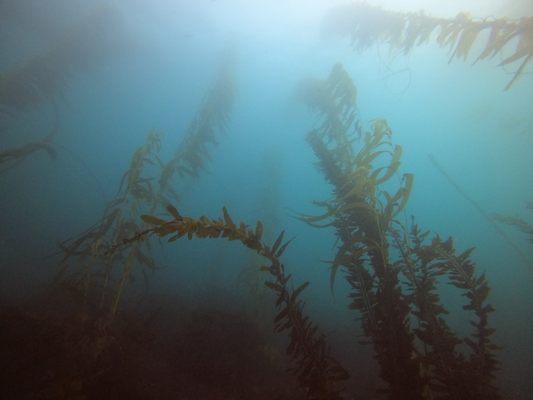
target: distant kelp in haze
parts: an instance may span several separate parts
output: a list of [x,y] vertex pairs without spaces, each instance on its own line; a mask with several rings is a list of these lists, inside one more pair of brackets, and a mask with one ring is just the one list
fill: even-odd
[[[426,240],[430,232],[422,232],[413,220],[410,227],[405,226],[396,217],[407,205],[413,182],[413,174],[404,174],[400,183],[390,193],[391,179],[399,169],[402,149],[392,143],[392,131],[384,119],[373,120],[370,130],[365,131],[358,120],[354,85],[342,65],[336,64],[326,81],[316,81],[313,86],[321,90],[312,94],[312,107],[322,118],[316,129],[309,132],[307,139],[317,158],[319,167],[332,187],[332,199],[315,203],[326,210],[320,216],[301,216],[302,220],[315,227],[324,228],[332,227],[338,239],[337,251],[331,263],[331,288],[339,269],[343,270],[350,289],[350,308],[360,313],[365,341],[371,341],[380,370],[380,376],[387,384],[386,392],[390,399],[500,399],[498,391],[494,386],[495,373],[499,364],[495,356],[496,347],[490,339],[494,331],[488,324],[488,317],[495,309],[487,302],[490,289],[485,275],[476,273],[475,265],[470,258],[472,248],[458,254],[451,238],[444,241],[437,235],[430,241]],[[462,308],[472,314],[473,333],[462,340],[451,330],[443,316],[448,313],[437,291],[439,279],[444,276],[468,300]],[[465,344],[471,352],[464,354],[460,346]]]
[[[498,222],[513,227],[522,233],[526,235],[527,241],[531,244],[533,244],[533,225],[522,218],[517,216],[512,216],[499,214],[495,213],[497,214],[493,214],[493,218]],[[533,211],[533,207],[530,207],[531,203],[530,202],[527,208],[529,211]]]
[[428,157],[431,163],[447,181],[469,204],[473,206],[476,210],[493,228],[496,232],[511,249],[518,255],[525,265],[529,268],[533,268],[533,263],[531,259],[513,240],[496,222],[500,222],[517,227],[525,233],[528,234],[528,227],[526,221],[521,221],[511,217],[506,217],[499,215],[491,215],[476,201],[448,174],[440,163],[436,159],[433,155],[429,155]]
[[227,49],[221,56],[214,81],[204,98],[196,114],[192,119],[180,143],[175,149],[173,157],[163,165],[159,183],[161,191],[164,195],[171,194],[175,201],[178,200],[177,194],[172,185],[172,180],[176,174],[181,178],[188,177],[197,178],[210,159],[210,152],[209,147],[217,144],[218,136],[225,132],[230,114],[233,108],[236,93],[235,76],[235,53],[231,50]]
[[[118,252],[110,252],[110,246],[131,236],[144,228],[138,224],[139,211],[152,211],[158,204],[158,199],[151,183],[152,179],[147,173],[147,166],[156,165],[157,161],[156,155],[161,146],[160,137],[156,132],[151,132],[148,136],[145,144],[135,151],[128,168],[124,174],[117,195],[107,206],[100,221],[83,233],[62,243],[61,247],[63,254],[57,279],[61,284],[65,284],[78,291],[87,300],[92,299],[97,302],[96,306],[115,314],[126,285],[133,278],[133,268],[138,264],[142,266],[141,270],[146,279],[146,269],[153,270],[156,264],[150,255],[151,249],[148,242],[135,244]],[[118,274],[116,270],[121,265],[122,269]]]
[[5,71],[0,71],[0,122],[3,126],[6,118],[14,113],[27,110],[45,101],[54,101],[62,95],[73,75],[79,73],[89,67],[100,64],[103,60],[116,53],[121,44],[120,21],[118,11],[111,7],[99,7],[92,14],[65,33],[60,41],[47,50]]
[[116,246],[144,229],[143,223],[138,220],[140,213],[156,214],[163,211],[169,203],[169,198],[177,198],[184,193],[177,193],[172,186],[175,173],[181,177],[198,177],[210,157],[210,151],[208,146],[216,143],[216,135],[225,129],[232,109],[235,93],[235,84],[233,74],[233,61],[224,56],[217,71],[215,81],[205,97],[199,111],[193,118],[185,137],[177,148],[174,156],[168,163],[162,162],[158,154],[162,145],[160,135],[154,132],[149,133],[146,143],[134,152],[129,167],[123,175],[117,195],[108,205],[99,223],[80,235],[62,244],[63,257],[58,280],[81,290],[86,298],[100,296],[98,306],[114,315],[117,311],[126,286],[132,280],[134,266],[140,265],[143,276],[147,279],[146,271],[156,269],[149,242],[132,242],[131,246]]
[[[325,22],[326,32],[349,37],[354,47],[359,50],[364,50],[377,43],[386,43],[394,50],[399,50],[407,55],[414,47],[427,43],[433,38],[440,47],[451,49],[450,62],[455,58],[466,60],[475,44],[485,42],[484,47],[475,59],[474,63],[480,60],[490,59],[500,54],[504,59],[498,65],[503,66],[519,63],[513,76],[504,89],[508,90],[523,74],[526,66],[533,56],[533,17],[531,16],[515,20],[499,18],[472,19],[467,12],[460,13],[453,19],[440,18],[429,16],[423,13],[389,11],[362,2],[336,7],[327,16]],[[484,38],[482,33],[487,33],[488,37]]]
[[42,151],[46,152],[51,159],[55,159],[57,154],[54,145],[54,140],[58,134],[59,129],[58,124],[58,117],[56,111],[55,115],[55,119],[52,126],[45,136],[41,139],[30,142],[23,145],[5,149],[6,150],[0,150],[0,174],[4,173],[17,165],[31,155]]

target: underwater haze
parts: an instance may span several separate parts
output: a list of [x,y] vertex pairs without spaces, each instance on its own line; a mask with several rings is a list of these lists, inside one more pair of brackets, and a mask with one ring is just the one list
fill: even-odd
[[533,4],[526,0],[401,1],[127,0],[0,0],[0,398],[5,399],[464,399],[531,399],[533,388],[533,273]]

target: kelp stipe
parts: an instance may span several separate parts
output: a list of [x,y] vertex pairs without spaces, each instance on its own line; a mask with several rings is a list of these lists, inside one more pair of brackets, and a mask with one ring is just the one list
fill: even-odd
[[289,337],[287,353],[292,361],[291,372],[295,375],[306,392],[306,398],[310,400],[342,400],[342,382],[348,378],[347,372],[331,354],[324,335],[318,332],[318,328],[303,311],[304,303],[299,297],[303,290],[308,286],[308,281],[295,288],[290,287],[291,275],[286,273],[285,268],[280,259],[290,243],[292,239],[284,242],[284,231],[280,234],[271,246],[262,243],[263,225],[259,220],[253,230],[243,223],[236,224],[224,207],[223,218],[214,220],[204,216],[196,219],[181,215],[174,206],[168,206],[167,210],[172,216],[172,220],[164,220],[151,215],[142,215],[143,222],[154,226],[116,244],[112,251],[118,250],[122,247],[141,242],[154,235],[162,238],[167,236],[169,243],[186,236],[189,240],[193,238],[221,238],[238,241],[267,260],[269,264],[260,268],[270,276],[264,284],[276,294],[276,306],[279,311],[274,320],[276,332],[287,332]]
[[407,54],[415,47],[428,43],[436,31],[436,43],[441,47],[450,49],[450,62],[454,59],[467,59],[483,32],[490,32],[482,50],[473,63],[486,59],[492,59],[497,55],[501,55],[516,42],[516,46],[511,54],[500,61],[499,66],[507,66],[519,62],[512,78],[504,88],[509,90],[525,72],[525,68],[533,56],[533,16],[514,20],[505,18],[496,19],[488,18],[476,20],[471,18],[468,13],[462,12],[452,19],[432,17],[421,12],[400,12],[385,10],[362,1],[353,4],[336,7],[328,15],[325,22],[325,31],[349,37],[353,46],[359,50],[363,50],[377,43],[387,43],[391,49]]
[[[380,367],[380,377],[388,384],[385,391],[391,399],[421,399],[434,398],[457,399],[498,399],[499,395],[493,384],[494,374],[498,366],[494,353],[497,348],[491,341],[492,329],[488,327],[488,316],[494,309],[486,303],[489,290],[485,276],[475,276],[474,265],[468,258],[470,251],[456,256],[451,240],[442,242],[437,236],[429,246],[423,243],[426,236],[413,224],[410,237],[395,216],[406,207],[413,183],[413,174],[404,174],[400,186],[390,194],[384,185],[398,171],[401,160],[401,147],[391,144],[392,132],[385,120],[374,120],[369,131],[364,133],[357,119],[355,89],[347,73],[337,64],[327,80],[318,85],[320,93],[314,92],[313,104],[321,104],[322,109],[316,109],[324,118],[317,128],[308,134],[308,141],[318,160],[318,165],[333,189],[333,199],[315,203],[326,210],[321,216],[299,216],[303,220],[314,227],[334,227],[339,243],[336,254],[331,264],[331,286],[339,269],[343,269],[352,291],[350,307],[361,314],[364,336],[373,344],[375,357]],[[437,278],[446,274],[453,285],[460,289],[470,301],[463,308],[474,313],[474,331],[471,337],[460,340],[448,327],[443,316],[447,311],[441,304],[436,288]],[[465,343],[472,351],[468,358],[457,349],[457,345]]]

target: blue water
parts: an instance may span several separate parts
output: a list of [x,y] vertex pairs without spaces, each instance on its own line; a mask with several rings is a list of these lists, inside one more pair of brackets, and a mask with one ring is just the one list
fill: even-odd
[[[212,158],[205,172],[185,186],[178,207],[182,215],[219,217],[225,205],[235,219],[253,225],[257,219],[270,218],[261,200],[275,192],[273,211],[276,223],[272,235],[282,230],[294,239],[283,260],[297,282],[311,281],[305,293],[306,308],[334,344],[344,343],[354,360],[362,357],[350,337],[360,329],[353,313],[347,310],[347,284],[338,276],[335,297],[330,294],[327,263],[335,254],[334,230],[313,228],[293,217],[296,212],[314,214],[321,212],[311,201],[329,199],[332,191],[318,169],[304,135],[318,123],[318,118],[295,99],[295,87],[302,78],[326,78],[334,63],[341,62],[357,86],[357,102],[361,121],[368,126],[373,118],[385,118],[393,131],[392,141],[403,148],[401,171],[415,174],[415,185],[407,207],[400,219],[408,220],[413,214],[421,226],[444,237],[453,236],[458,250],[476,246],[473,258],[492,286],[490,301],[496,308],[491,320],[501,352],[502,369],[497,381],[508,398],[530,399],[533,372],[531,266],[524,262],[480,213],[446,179],[432,164],[427,156],[432,154],[461,188],[487,212],[519,216],[531,222],[531,213],[524,205],[533,200],[532,167],[533,141],[533,77],[526,73],[510,91],[502,91],[511,76],[493,60],[472,65],[458,60],[448,63],[449,54],[433,44],[417,47],[407,56],[388,57],[386,45],[361,52],[354,51],[345,39],[324,39],[320,34],[320,21],[327,6],[321,3],[298,14],[297,2],[276,8],[258,3],[255,7],[222,2],[145,2],[116,2],[122,25],[119,29],[122,51],[112,51],[88,67],[68,76],[61,95],[54,99],[58,112],[57,159],[51,160],[43,151],[33,155],[0,176],[0,289],[2,296],[15,302],[46,286],[57,268],[56,244],[83,231],[97,221],[114,195],[133,154],[153,128],[163,135],[160,159],[169,160],[213,80],[221,53],[230,46],[235,52],[236,97],[226,133],[218,135],[218,145],[209,147]],[[151,276],[150,291],[166,295],[201,296],[207,283],[232,291],[238,275],[251,255],[235,243],[184,240],[172,245],[154,246],[154,258],[166,267]],[[48,15],[30,15],[23,8],[3,26],[0,72],[7,71],[51,47],[67,26],[91,7],[81,4],[52,2]],[[8,128],[1,133],[1,150],[41,137],[53,121],[52,104],[48,100],[9,119]],[[531,261],[533,250],[523,234],[510,227],[498,225]],[[459,316],[451,325],[465,330],[467,319]],[[22,27],[17,21],[33,19],[37,22]],[[450,295],[453,311],[460,302]]]

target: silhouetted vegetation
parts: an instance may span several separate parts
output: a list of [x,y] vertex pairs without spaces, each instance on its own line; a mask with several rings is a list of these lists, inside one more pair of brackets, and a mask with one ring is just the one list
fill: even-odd
[[[305,79],[297,86],[297,98],[307,106],[315,125],[304,137],[328,190],[327,198],[312,202],[320,211],[315,215],[297,213],[295,222],[309,231],[316,227],[335,240],[327,271],[319,275],[335,294],[335,285],[344,285],[349,315],[360,324],[350,327],[349,344],[333,342],[338,326],[328,330],[307,300],[311,295],[309,270],[287,267],[307,258],[315,243],[302,239],[303,252],[287,262],[286,254],[296,238],[287,234],[280,215],[280,182],[285,172],[275,156],[268,158],[260,199],[254,200],[261,209],[251,225],[237,220],[222,205],[219,217],[189,215],[181,199],[188,194],[185,183],[196,183],[206,171],[220,139],[227,133],[236,99],[235,54],[227,50],[222,56],[212,82],[177,143],[164,143],[162,133],[150,130],[144,143],[137,144],[111,201],[104,205],[99,219],[86,230],[60,243],[53,283],[27,303],[13,307],[0,302],[0,398],[13,399],[211,399],[344,400],[363,398],[353,378],[375,368],[380,380],[371,398],[418,400],[501,400],[496,382],[500,364],[492,326],[489,281],[472,260],[474,248],[457,249],[455,239],[424,230],[407,211],[416,176],[402,169],[402,151],[387,120],[378,117],[365,124],[358,112],[358,89],[340,62],[334,65],[326,79]],[[391,12],[362,3],[340,8],[329,16],[337,32],[351,37],[354,46],[361,50],[381,41],[406,54],[435,35],[438,45],[451,48],[451,58],[466,59],[485,30],[490,37],[475,62],[502,54],[516,41],[516,48],[500,65],[521,62],[506,90],[515,83],[532,56],[532,19],[477,21],[463,13],[451,20],[430,17],[423,14]],[[99,41],[117,16],[106,7],[65,37],[56,47],[0,76],[0,120],[61,96],[71,76],[100,57],[105,47]],[[247,287],[245,295],[232,288],[217,291],[201,283],[211,302],[207,307],[197,297],[185,298],[198,266],[182,255],[185,240],[200,240],[201,251],[209,248],[204,238],[233,243],[250,251],[247,267],[237,277],[237,287]],[[58,118],[44,139],[0,151],[0,173],[42,150],[54,159]],[[495,222],[516,227],[533,243],[533,228],[523,218],[488,214],[443,169],[433,156],[429,159],[455,189],[514,247],[513,243]],[[154,246],[176,247],[169,265],[184,275],[166,302],[160,293],[150,293],[148,285],[161,268],[163,256]],[[352,347],[369,346],[368,364],[353,363]],[[144,292],[140,300],[134,297],[138,277]],[[216,259],[215,268],[225,269],[229,264]],[[456,309],[452,297],[460,298],[462,309]],[[233,300],[239,307],[226,307]],[[164,159],[165,146],[171,156]],[[210,196],[201,192],[202,201]]]
[[[484,46],[473,62],[487,59],[491,59],[498,55],[504,56],[498,66],[507,66],[518,62],[519,64],[512,78],[504,89],[509,90],[524,72],[526,66],[533,56],[533,17],[525,17],[518,20],[499,18],[474,19],[466,12],[459,13],[455,18],[450,19],[433,17],[421,12],[404,12],[385,10],[362,1],[351,4],[337,7],[331,11],[325,22],[326,30],[331,33],[349,37],[353,46],[358,50],[364,50],[377,43],[385,43],[392,49],[407,55],[414,47],[430,42],[433,38],[439,46],[450,50],[449,62],[455,59],[467,60],[476,43],[485,42]],[[489,35],[484,39],[484,33]]]

